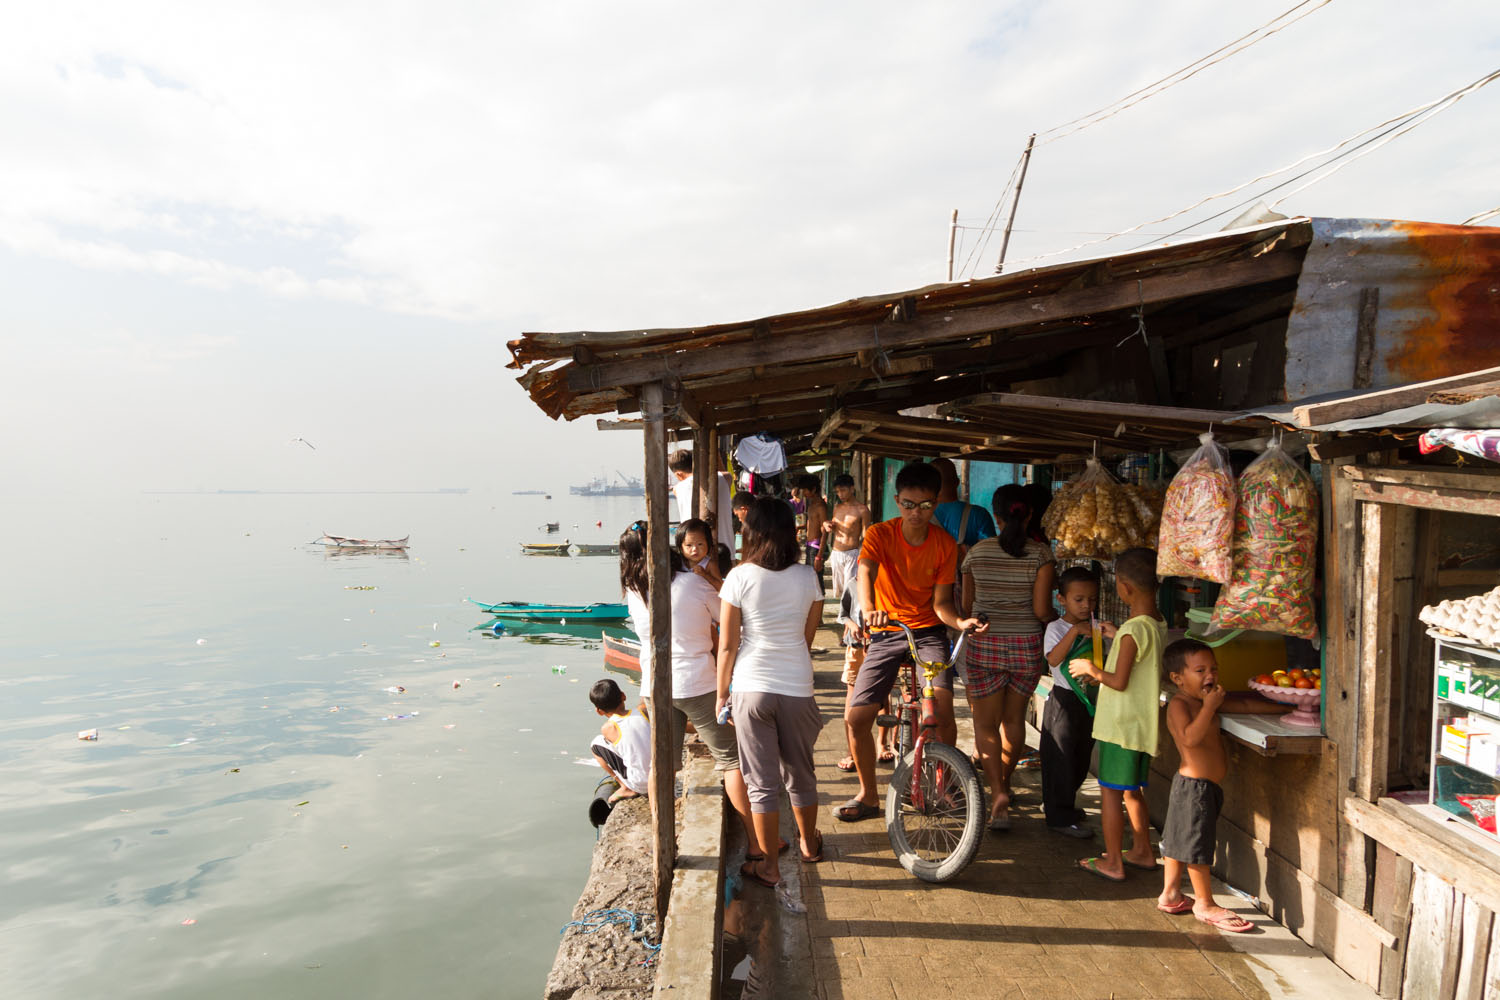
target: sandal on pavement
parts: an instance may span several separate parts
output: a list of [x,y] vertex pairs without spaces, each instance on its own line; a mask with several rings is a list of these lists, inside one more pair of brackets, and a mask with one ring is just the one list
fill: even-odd
[[1079,860],[1078,864],[1081,869],[1097,877],[1113,883],[1125,882],[1124,875],[1117,877],[1109,874],[1099,869],[1099,857],[1092,857]]
[[865,803],[856,797],[836,809],[835,814],[838,819],[845,822],[857,822],[882,815],[882,810],[877,806]]
[[992,832],[1009,832],[1012,828],[1010,819],[1008,815],[1001,817],[992,815],[987,828]]
[[880,750],[877,759],[881,763],[894,763],[896,759],[896,755],[893,749],[886,747]]
[[768,888],[775,889],[780,885],[779,880],[773,881],[768,879],[756,872],[751,864],[748,863],[740,868],[740,874],[745,878]]
[[856,771],[856,764],[852,757],[846,757],[838,761],[835,766],[841,771],[848,773]]
[[1210,925],[1222,931],[1234,933],[1242,933],[1252,930],[1255,925],[1233,912],[1225,909],[1213,915],[1194,914],[1197,920]]
[[799,853],[801,860],[804,864],[814,864],[824,861],[823,850],[823,836],[820,831],[815,831],[816,839],[816,848],[812,855],[804,853],[799,849]]
[[1178,915],[1183,914],[1191,910],[1194,905],[1194,898],[1185,896],[1172,903],[1167,904],[1157,903],[1157,909],[1162,912],[1171,915]]

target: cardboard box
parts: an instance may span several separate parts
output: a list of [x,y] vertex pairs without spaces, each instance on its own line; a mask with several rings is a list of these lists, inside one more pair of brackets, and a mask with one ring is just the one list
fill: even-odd
[[1473,741],[1476,736],[1491,735],[1494,725],[1490,720],[1470,718],[1456,720],[1443,728],[1440,740],[1440,753],[1445,757],[1456,762],[1468,764]]
[[1469,745],[1468,766],[1491,777],[1500,776],[1500,735],[1490,734],[1471,734]]

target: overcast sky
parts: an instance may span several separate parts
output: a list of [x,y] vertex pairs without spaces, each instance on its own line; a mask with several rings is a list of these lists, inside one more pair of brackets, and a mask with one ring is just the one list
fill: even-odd
[[[504,343],[524,331],[695,324],[748,318],[941,280],[950,211],[977,226],[990,214],[1028,133],[1052,127],[1157,79],[1287,10],[1295,0],[1070,0],[993,3],[429,3],[41,3],[13,9],[0,41],[0,299],[0,472],[7,491],[108,484],[129,488],[508,488],[507,463],[538,463],[551,484],[616,466],[638,439],[545,420],[514,383]],[[1010,257],[1045,253],[1160,216],[1453,90],[1500,66],[1500,14],[1492,0],[1336,0],[1264,42],[1089,130],[1038,149],[1027,180]],[[1281,205],[1285,213],[1458,221],[1500,204],[1500,83]],[[989,274],[997,245],[970,267]],[[1130,249],[1147,236],[1089,250]]]

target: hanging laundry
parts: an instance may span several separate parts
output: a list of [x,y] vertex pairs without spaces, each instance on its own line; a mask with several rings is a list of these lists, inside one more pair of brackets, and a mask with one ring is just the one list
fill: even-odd
[[784,447],[778,438],[763,432],[762,433],[742,438],[736,447],[735,458],[739,465],[753,472],[763,475],[773,475],[787,468],[787,460]]

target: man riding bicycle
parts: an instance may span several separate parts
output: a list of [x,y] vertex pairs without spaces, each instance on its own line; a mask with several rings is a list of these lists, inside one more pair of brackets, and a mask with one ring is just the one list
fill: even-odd
[[[875,779],[875,743],[872,726],[903,665],[910,661],[910,649],[903,633],[886,625],[892,618],[910,625],[921,658],[946,662],[949,650],[946,627],[983,632],[987,626],[978,619],[958,617],[954,601],[957,543],[941,528],[931,523],[942,478],[936,469],[923,462],[906,464],[895,478],[898,517],[869,527],[859,555],[858,599],[871,642],[844,715],[860,784],[859,794],[835,811],[838,819],[853,822],[882,815]],[[933,679],[937,740],[953,745],[957,735],[952,692],[954,672],[950,667]]]

